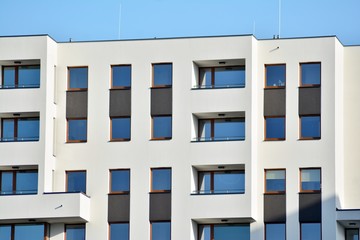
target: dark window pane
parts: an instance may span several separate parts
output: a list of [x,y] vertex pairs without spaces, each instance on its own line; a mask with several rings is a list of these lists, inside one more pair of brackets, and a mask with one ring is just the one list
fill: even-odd
[[199,228],[199,232],[200,240],[211,240],[211,227],[208,225],[201,225]]
[[151,235],[152,233],[151,239],[154,240],[170,240],[171,238],[171,223],[169,222],[153,222],[152,224],[152,228]]
[[199,175],[199,187],[200,193],[210,193],[212,192],[211,185],[211,173],[209,172],[200,172]]
[[85,226],[83,225],[66,225],[66,240],[85,240]]
[[70,89],[87,89],[88,87],[88,68],[86,67],[82,67],[84,68],[69,68],[69,85]]
[[130,189],[130,171],[128,170],[112,170],[111,173],[111,192],[118,192],[129,191]]
[[84,171],[78,172],[67,172],[67,191],[70,192],[81,192],[86,193],[86,172]]
[[345,240],[359,240],[359,230],[357,229],[346,229],[346,235]]
[[228,67],[224,68],[215,68],[215,86],[218,87],[234,87],[245,86],[245,68],[243,67]]
[[232,140],[245,139],[245,123],[244,119],[224,119],[222,120],[214,120],[214,140]]
[[18,140],[22,141],[25,140],[38,140],[39,138],[39,119],[18,119]]
[[3,70],[3,84],[2,84],[4,88],[12,88],[16,87],[15,84],[15,67],[4,67]]
[[40,85],[40,66],[19,66],[18,71],[18,83],[19,87],[39,87]]
[[123,66],[113,66],[112,69],[112,87],[130,87],[131,85],[131,66],[129,65]]
[[310,64],[301,64],[301,81],[302,85],[319,85],[321,81],[321,64],[319,63],[314,63]]
[[44,230],[44,225],[40,224],[42,225],[15,225],[15,234],[14,240],[44,240],[44,235],[45,237]]
[[5,141],[14,141],[15,139],[15,123],[14,119],[3,119],[2,132],[2,140]]
[[13,194],[13,174],[15,173],[11,172],[2,172],[1,175],[1,193],[2,195],[9,194]]
[[87,120],[85,119],[74,119],[72,120],[68,120],[68,140],[71,141],[75,141],[77,140],[82,141],[86,141],[87,139]]
[[303,116],[300,118],[301,122],[301,137],[304,138],[320,138],[320,116]]
[[266,139],[285,139],[285,118],[283,117],[279,117],[275,118],[266,118]]
[[321,174],[320,169],[301,169],[301,189],[304,191],[317,191],[321,190]]
[[245,176],[244,172],[215,172],[214,175],[214,193],[235,193],[244,192],[245,184]]
[[110,240],[129,240],[129,224],[127,223],[114,223],[110,224]]
[[286,69],[285,65],[270,65],[266,66],[266,87],[281,87],[285,86],[286,79],[286,72],[285,74]]
[[0,227],[0,239],[3,240],[11,240],[11,226],[7,225],[3,225],[1,226]]
[[153,138],[171,138],[172,136],[172,117],[170,116],[155,116],[157,117],[153,117]]
[[25,171],[21,171],[16,173],[16,194],[35,194],[37,193],[38,185],[38,174],[37,172]]
[[215,225],[214,228],[214,239],[217,240],[237,240],[241,239],[242,240],[250,240],[250,227],[246,225]]
[[112,139],[130,139],[131,129],[131,119],[129,118],[112,118]]
[[172,84],[172,64],[154,64],[153,67],[153,74],[154,80],[153,85],[154,87],[159,86],[171,86]]
[[319,223],[302,223],[301,226],[301,240],[321,240],[321,224]]
[[285,191],[285,170],[267,170],[266,173],[266,192],[280,192]]
[[171,169],[152,169],[152,190],[155,191],[167,190],[171,190]]
[[265,232],[266,238],[264,239],[269,240],[285,240],[286,238],[286,233],[285,224],[281,223],[282,224],[266,224],[266,234]]

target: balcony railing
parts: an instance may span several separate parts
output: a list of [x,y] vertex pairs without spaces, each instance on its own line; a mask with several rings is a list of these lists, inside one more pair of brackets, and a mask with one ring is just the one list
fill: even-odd
[[228,137],[197,137],[193,139],[193,142],[203,142],[220,141],[234,141],[245,140],[245,136],[230,136]]
[[35,137],[37,136],[33,137],[6,137],[0,138],[0,142],[22,142],[35,141],[39,141],[39,137]]
[[242,84],[234,84],[218,85],[220,84],[212,85],[197,85],[193,86],[192,90],[193,89],[213,89],[230,88],[245,88],[245,83],[240,83]]
[[0,89],[16,89],[20,88],[18,89],[27,88],[39,88],[40,86],[40,84],[21,84],[17,85],[0,85]]
[[245,193],[245,188],[240,188],[238,189],[230,189],[208,190],[196,190],[192,192],[192,195],[203,195],[220,194],[241,194]]
[[6,191],[0,191],[0,195],[22,195],[37,194],[37,189],[30,189],[26,190],[22,190]]

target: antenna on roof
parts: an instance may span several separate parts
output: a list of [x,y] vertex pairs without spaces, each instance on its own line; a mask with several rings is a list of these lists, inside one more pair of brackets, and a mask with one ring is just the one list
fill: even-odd
[[122,38],[121,37],[121,21],[122,9],[122,5],[120,1],[119,8],[119,17],[118,21],[119,19],[118,28],[118,39]]
[[281,32],[281,0],[279,0],[278,9],[279,7],[278,14],[278,33],[277,38],[280,38]]

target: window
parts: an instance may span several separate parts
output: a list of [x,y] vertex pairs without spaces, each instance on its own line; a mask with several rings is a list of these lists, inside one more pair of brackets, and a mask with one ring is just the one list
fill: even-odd
[[321,240],[321,223],[302,223],[300,224],[301,232],[301,240]]
[[109,224],[110,230],[110,240],[129,240],[129,223],[111,223]]
[[171,238],[171,222],[169,221],[164,221],[162,222],[151,222],[151,240],[170,240]]
[[172,137],[172,116],[153,116],[152,119],[152,139],[154,140],[158,140],[171,139]]
[[65,225],[65,235],[66,235],[65,239],[68,240],[85,240],[85,224],[80,224],[74,225],[76,224],[72,224],[70,225]]
[[2,85],[0,88],[39,88],[40,86],[40,65],[30,65],[28,66],[7,66],[3,67],[2,78]]
[[345,240],[359,240],[359,229],[345,229],[345,236],[346,234]]
[[245,193],[245,173],[242,169],[238,171],[203,171],[198,173],[198,189],[197,194],[216,194],[239,193]]
[[228,67],[209,67],[199,68],[199,83],[198,88],[226,88],[241,87],[245,87],[245,66],[230,66]]
[[197,239],[202,240],[250,240],[250,228],[249,224],[207,224],[205,225],[199,225],[198,230],[199,238]]
[[300,116],[300,139],[304,140],[309,139],[320,139],[321,137],[321,120],[320,115],[312,116]]
[[87,119],[67,119],[68,131],[67,138],[67,142],[86,142],[87,140]]
[[88,86],[88,68],[86,67],[69,67],[68,70],[68,78],[69,80],[68,85],[68,89],[71,90],[87,90]]
[[171,190],[171,169],[169,168],[153,168],[152,170],[151,168],[152,177],[151,188],[151,192],[170,192]]
[[198,122],[198,137],[197,141],[219,141],[240,140],[245,140],[245,118],[227,118],[225,119],[200,119]]
[[45,225],[43,224],[13,224],[11,225],[0,225],[0,239],[3,240],[23,240],[27,239],[36,240],[44,240],[45,238]]
[[284,193],[286,188],[285,179],[286,179],[285,174],[285,170],[277,169],[279,170],[271,170],[267,169],[269,170],[265,170],[265,179],[266,177],[265,184],[265,193]]
[[81,192],[86,193],[86,171],[68,171],[66,172],[67,178],[67,192]]
[[119,169],[117,170],[110,170],[110,183],[111,181],[110,188],[110,192],[113,193],[128,193],[130,190],[130,170],[128,169]]
[[172,86],[172,63],[163,63],[159,64],[153,64],[153,87],[168,87]]
[[0,193],[1,195],[32,194],[37,194],[38,188],[38,171],[36,170],[15,170],[13,171],[0,171]]
[[301,87],[307,87],[320,86],[321,82],[321,63],[302,63],[300,64],[301,72]]
[[319,169],[314,169],[311,168],[307,169],[300,169],[300,183],[301,181],[300,187],[300,191],[303,192],[317,192],[321,191],[321,170]]
[[284,223],[268,223],[266,224],[265,225],[265,240],[285,240],[286,238],[286,224]]
[[3,118],[1,121],[1,141],[5,142],[6,141],[38,141],[39,139],[39,118],[37,117],[35,118]]
[[131,65],[113,65],[115,66],[111,66],[112,74],[112,89],[127,89],[131,87]]
[[131,118],[129,117],[121,117],[117,118],[113,117],[112,119],[111,117],[111,140],[114,141],[129,141],[131,137]]
[[285,140],[285,117],[265,117],[265,140]]
[[281,88],[285,87],[286,81],[286,65],[284,64],[279,64],[275,65],[266,65],[265,68],[265,76],[266,74],[265,83],[265,88]]

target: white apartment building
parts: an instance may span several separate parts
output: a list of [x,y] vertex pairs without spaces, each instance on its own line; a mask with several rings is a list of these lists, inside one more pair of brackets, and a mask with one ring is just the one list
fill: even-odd
[[358,240],[360,223],[360,146],[357,142],[360,131],[360,93],[360,46],[343,46],[335,36],[324,37],[258,40],[252,35],[161,39],[79,42],[57,42],[47,35],[0,37],[0,132],[0,240],[225,240]]

